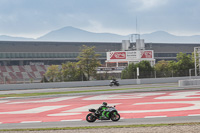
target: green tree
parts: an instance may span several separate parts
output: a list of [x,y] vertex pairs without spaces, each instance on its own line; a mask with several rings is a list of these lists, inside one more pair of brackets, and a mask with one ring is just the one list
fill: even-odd
[[176,65],[176,62],[172,61],[168,61],[163,60],[159,61],[154,65],[156,66],[154,66],[156,73],[157,77],[167,77],[171,76],[173,71],[176,71],[174,69],[174,65]]
[[172,75],[171,74],[172,77],[177,76],[177,66],[176,61],[172,60],[173,61],[168,61],[168,68]]
[[76,62],[68,62],[64,64],[62,64],[62,69],[61,71],[63,80],[66,81],[79,81],[84,79],[84,75],[82,75],[83,73],[82,74],[81,70],[78,66]]
[[176,61],[172,60],[167,62],[169,63],[168,64],[169,70],[173,71],[177,70],[177,66]]
[[148,78],[152,77],[154,70],[154,69],[151,65],[149,61],[144,60],[140,62],[136,64],[135,63],[135,68],[137,68],[138,66],[139,70],[139,77],[142,78]]
[[166,76],[164,77],[175,76],[188,76],[189,69],[195,68],[194,67],[194,59],[191,55],[184,53],[180,52],[179,54],[178,52],[176,59],[177,57],[177,62],[175,61],[169,61],[161,60],[163,61],[158,61],[158,63],[156,63],[154,67],[156,71],[157,75],[161,76],[159,77]]
[[132,63],[127,66],[129,67],[127,67],[122,71],[122,75],[121,78],[124,79],[129,79],[136,78],[136,70],[138,66],[139,68],[139,73],[141,78],[146,78],[151,76],[154,70],[153,68],[148,61],[141,61],[141,62],[134,64]]
[[132,79],[136,77],[136,69],[134,63],[132,63],[128,65],[122,72],[121,78],[124,79]]
[[49,66],[46,73],[45,72],[45,76],[47,76],[48,77],[50,82],[60,81],[59,80],[59,78],[61,74],[59,68],[59,66],[57,65],[52,65],[50,66]]
[[194,67],[194,61],[192,60],[192,56],[189,54],[183,53],[181,52],[177,54],[177,58],[178,62],[176,63],[177,67],[177,69],[179,72],[179,76],[187,76],[189,72],[189,69],[193,69]]
[[164,71],[168,70],[168,65],[169,65],[168,61],[162,60],[160,61],[159,61],[155,64],[154,69],[155,67],[155,70],[159,72],[159,71],[162,72],[160,71]]
[[78,65],[81,69],[87,76],[87,80],[90,80],[90,76],[95,76],[96,74],[96,68],[100,66],[101,65],[99,59],[98,61],[98,57],[101,55],[95,53],[94,49],[95,49],[94,45],[93,47],[88,47],[90,46],[83,45],[81,49],[81,52],[79,56],[78,55],[79,62],[78,60]]
[[153,69],[153,67],[151,66],[149,61],[144,60],[140,62],[135,65],[136,69],[138,66],[140,69],[140,71],[152,71]]
[[40,82],[42,83],[49,82],[45,75],[44,75]]

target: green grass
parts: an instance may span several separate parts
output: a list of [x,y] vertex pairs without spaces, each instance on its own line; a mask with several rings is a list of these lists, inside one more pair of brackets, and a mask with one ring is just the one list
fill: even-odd
[[87,129],[98,129],[105,128],[103,129],[108,128],[127,128],[142,127],[156,127],[171,126],[178,126],[189,125],[187,126],[196,125],[200,125],[200,123],[198,122],[195,122],[191,123],[178,123],[162,124],[149,124],[133,125],[124,125],[108,126],[94,126],[78,127],[70,127],[54,128],[40,128],[24,129],[1,129],[0,131],[41,131],[56,130],[69,130],[84,129],[82,130]]
[[[94,92],[98,92],[113,91],[127,90],[140,89],[144,89],[153,88],[151,87],[144,87],[142,88],[128,88],[112,89],[107,89],[93,90],[89,90],[77,91],[73,91],[57,92],[51,92],[35,93],[31,93],[15,94],[2,94],[1,93],[0,98],[3,97],[23,97],[34,96],[38,96],[51,95],[64,94],[68,94],[81,93],[85,93],[89,92],[87,93]],[[159,88],[163,86],[158,86],[160,87],[153,87],[155,88]],[[166,87],[168,86],[164,86],[162,87]],[[170,87],[172,87],[171,85]]]

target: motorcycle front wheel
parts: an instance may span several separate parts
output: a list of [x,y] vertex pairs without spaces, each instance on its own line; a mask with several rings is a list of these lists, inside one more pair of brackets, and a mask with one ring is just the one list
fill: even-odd
[[111,115],[111,120],[114,121],[118,121],[120,119],[120,115],[116,112],[113,112]]
[[90,113],[86,116],[86,120],[89,122],[95,122],[96,121],[96,117],[91,113]]

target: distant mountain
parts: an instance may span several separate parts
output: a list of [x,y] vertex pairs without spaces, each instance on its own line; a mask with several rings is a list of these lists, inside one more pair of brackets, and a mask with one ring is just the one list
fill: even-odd
[[70,27],[66,27],[53,31],[52,31],[41,37],[36,40],[45,41],[68,41],[89,42],[120,42],[125,39],[127,40],[128,38],[128,36],[123,36],[115,34],[107,33],[96,33],[90,32],[83,30],[79,29],[69,26]]
[[31,38],[17,37],[13,37],[5,35],[0,35],[0,41],[33,41],[36,39]]
[[[83,30],[69,26],[56,30],[52,31],[36,39],[30,38],[16,37],[6,36],[4,35],[0,36],[0,40],[5,41],[49,41],[76,42],[122,42],[122,40],[129,40],[131,36],[131,35],[124,36],[116,34],[108,33],[96,33]],[[200,35],[190,36],[176,36],[164,31],[158,31],[147,34],[142,34],[141,33],[140,38],[145,40],[145,42],[160,43],[200,43]]]
[[157,42],[162,43],[160,42],[165,43],[200,43],[200,35],[188,36],[177,36],[167,33],[169,32],[161,31],[155,31],[157,32],[153,32],[149,34],[143,34],[142,33],[141,38],[145,39],[145,42],[152,42],[156,43]]

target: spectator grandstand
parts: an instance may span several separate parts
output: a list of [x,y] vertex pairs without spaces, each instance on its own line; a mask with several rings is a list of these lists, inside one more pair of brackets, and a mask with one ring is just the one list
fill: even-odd
[[19,66],[13,65],[15,66],[0,66],[0,82],[3,83],[13,83],[20,82],[24,83],[27,82],[40,81],[43,77],[49,65],[29,65]]

